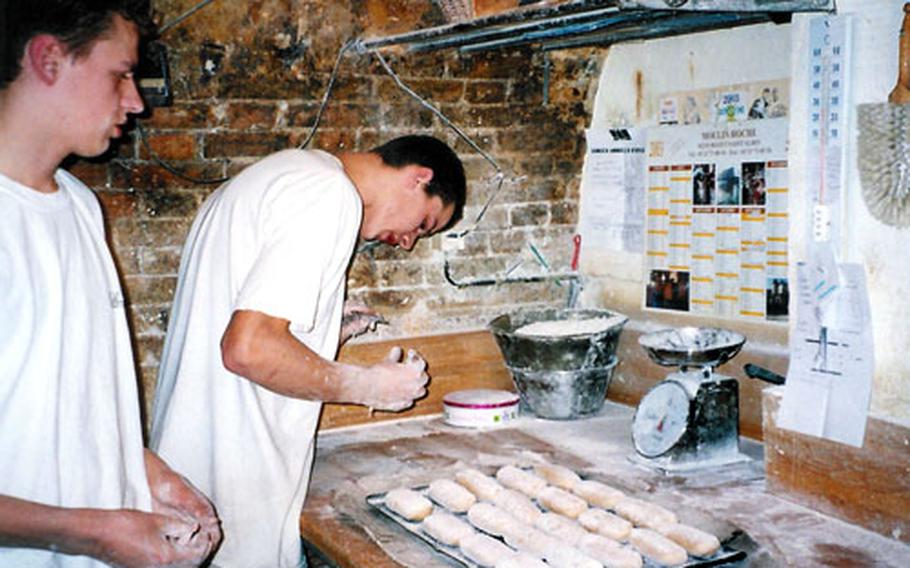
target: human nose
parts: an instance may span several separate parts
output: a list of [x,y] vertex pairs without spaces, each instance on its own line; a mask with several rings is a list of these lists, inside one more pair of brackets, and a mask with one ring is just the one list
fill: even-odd
[[144,108],[144,103],[139,93],[137,85],[134,79],[131,79],[125,82],[124,91],[121,97],[121,105],[128,113],[135,114],[141,113]]

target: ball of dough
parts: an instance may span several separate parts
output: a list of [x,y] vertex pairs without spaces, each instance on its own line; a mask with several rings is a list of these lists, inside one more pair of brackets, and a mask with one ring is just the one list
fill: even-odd
[[625,497],[625,493],[608,485],[592,480],[583,480],[576,483],[572,488],[572,492],[586,501],[593,506],[610,509],[620,500]]
[[562,489],[550,485],[539,492],[537,498],[538,502],[549,511],[561,514],[573,519],[577,519],[580,515],[588,509],[587,503],[582,499]]
[[500,560],[514,555],[514,551],[501,542],[491,537],[481,533],[476,533],[463,539],[459,546],[462,553],[468,558],[480,565],[486,567],[494,567]]
[[535,499],[539,492],[547,486],[547,482],[542,478],[534,474],[511,465],[500,467],[496,474],[496,478],[502,485],[521,492]]
[[433,512],[433,504],[419,493],[413,490],[405,488],[397,488],[386,493],[385,500],[385,505],[394,512],[406,519],[410,521],[421,521]]
[[495,568],[549,568],[544,562],[534,556],[524,553],[519,552],[512,556],[501,559],[496,563]]
[[438,508],[430,515],[423,520],[421,524],[421,529],[433,539],[446,545],[453,546],[458,546],[462,539],[475,533],[475,530],[467,523],[452,514]]
[[501,509],[509,513],[520,521],[529,525],[533,525],[536,520],[542,513],[538,507],[524,494],[514,490],[503,488],[494,499],[494,504]]
[[617,541],[624,541],[633,527],[631,523],[625,519],[599,508],[590,508],[580,515],[577,520],[585,528],[590,531]]
[[465,487],[475,495],[478,500],[492,502],[498,492],[503,489],[502,485],[491,477],[475,469],[469,468],[456,472],[455,477],[456,481]]
[[584,553],[598,561],[608,568],[640,568],[643,564],[642,556],[636,551],[621,545],[615,541],[596,534],[588,534],[580,540],[577,546]]
[[695,556],[706,557],[713,555],[720,547],[720,540],[713,534],[709,533],[688,525],[676,523],[661,526],[656,530],[661,534],[685,548],[689,553]]
[[685,549],[673,541],[650,529],[640,529],[636,528],[630,532],[629,541],[641,554],[658,563],[669,566],[674,566],[686,563],[688,555]]
[[566,490],[571,490],[577,482],[581,481],[581,478],[572,470],[563,466],[555,464],[543,463],[534,466],[534,472],[550,484]]
[[449,479],[437,479],[430,483],[426,494],[434,501],[451,511],[458,513],[465,513],[476,501],[476,496],[463,486]]
[[548,564],[557,568],[603,568],[601,563],[573,547],[567,545],[561,544],[550,550],[545,558]]
[[564,543],[574,546],[588,532],[576,522],[569,518],[555,513],[544,513],[535,522],[534,526]]
[[655,528],[664,525],[677,523],[677,516],[671,511],[653,503],[632,497],[627,496],[615,504],[613,508],[617,513],[630,521],[637,526],[649,528]]
[[497,536],[504,536],[520,532],[524,530],[525,524],[518,521],[515,517],[490,503],[481,502],[475,504],[468,510],[467,517],[470,523],[479,529],[487,533]]

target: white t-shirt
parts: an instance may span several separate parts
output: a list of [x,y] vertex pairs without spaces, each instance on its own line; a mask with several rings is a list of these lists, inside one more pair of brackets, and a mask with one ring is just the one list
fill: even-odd
[[333,360],[337,351],[347,268],[357,240],[363,204],[339,160],[321,151],[285,150],[252,165],[209,197],[196,217],[183,252],[177,290],[159,372],[155,400],[151,447],[212,499],[223,522],[224,540],[214,561],[217,566],[245,568],[297,567],[300,557],[299,518],[307,488],[321,403],[281,396],[227,370],[223,365],[219,343],[234,310],[253,310],[290,321],[292,334],[321,356]]
[[[49,194],[39,193],[0,174],[0,494],[56,506],[151,510],[151,499],[145,471],[136,378],[120,285],[104,236],[101,212],[94,194],[69,173],[59,169],[55,176],[59,191]],[[0,566],[102,566],[90,558],[61,555],[45,551],[0,547]]]

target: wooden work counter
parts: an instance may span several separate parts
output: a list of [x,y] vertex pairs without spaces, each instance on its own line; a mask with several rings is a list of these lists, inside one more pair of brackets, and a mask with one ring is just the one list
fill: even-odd
[[319,433],[316,462],[306,504],[301,519],[301,533],[305,540],[342,568],[379,568],[405,566],[428,568],[458,565],[369,508],[364,497],[400,486],[419,486],[469,465],[490,471],[504,464],[541,458],[570,467],[589,477],[613,483],[676,510],[696,511],[743,529],[760,546],[753,558],[762,560],[761,565],[800,566],[874,566],[899,568],[910,565],[910,546],[784,500],[766,491],[760,444],[743,440],[743,450],[755,459],[749,465],[665,477],[631,462],[630,427],[633,409],[609,401],[596,417],[573,421],[550,421],[524,417],[501,429],[467,430],[448,426],[438,416],[326,431]]

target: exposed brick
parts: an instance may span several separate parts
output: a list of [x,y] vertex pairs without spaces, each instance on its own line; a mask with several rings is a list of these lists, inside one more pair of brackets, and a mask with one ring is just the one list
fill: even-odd
[[128,292],[128,298],[130,305],[135,306],[146,304],[166,304],[172,301],[177,282],[177,277],[164,276],[160,277],[154,276],[127,276],[125,279]]
[[[128,163],[115,163],[111,164],[111,187],[123,189],[138,188],[152,189],[157,188],[186,188],[201,185],[196,181],[190,181],[172,173],[157,164],[132,162]],[[225,176],[225,168],[223,163],[213,162],[192,162],[170,165],[185,176],[199,180],[216,180]]]
[[178,273],[181,256],[181,247],[157,247],[153,248],[149,247],[145,247],[140,250],[139,255],[140,268],[142,273],[148,275],[175,275]]
[[502,78],[525,77],[531,73],[531,59],[527,51],[519,50],[512,51],[496,50],[461,56],[459,60],[453,63],[452,70],[453,74],[465,76],[472,79],[487,78]]
[[510,212],[510,221],[513,226],[542,225],[547,223],[549,211],[549,206],[546,204],[528,204],[513,207]]
[[169,319],[169,308],[166,306],[147,305],[149,306],[133,306],[130,311],[133,328],[135,335],[141,337],[164,337],[166,333]]
[[539,152],[566,151],[574,149],[579,135],[573,130],[565,129],[563,125],[551,124],[538,127],[522,127],[509,132],[503,131],[496,134],[497,144],[505,151]]
[[185,217],[180,219],[170,220],[163,219],[157,220],[140,221],[139,225],[145,240],[137,244],[153,245],[160,246],[172,246],[181,247],[183,244],[192,222],[192,217]]
[[138,247],[126,246],[119,247],[111,244],[111,250],[118,273],[122,276],[140,273],[139,262],[139,251]]
[[[461,80],[436,78],[420,78],[408,81],[407,85],[419,95],[435,104],[459,102],[463,97],[465,92],[465,83]],[[376,95],[381,100],[388,102],[402,101],[411,99],[410,95],[405,92],[388,76],[378,79],[376,87],[377,91]]]
[[381,287],[413,287],[422,285],[424,281],[423,276],[423,270],[421,265],[412,261],[407,262],[377,262],[378,284]]
[[290,147],[288,135],[274,132],[251,132],[247,133],[217,133],[205,134],[204,153],[207,158],[218,158],[240,156],[265,156],[280,150]]
[[242,101],[240,102],[233,102],[228,105],[224,123],[226,127],[236,130],[261,130],[275,128],[278,114],[278,109],[276,105],[272,103],[264,103],[256,102]]
[[134,192],[124,191],[98,191],[97,193],[105,218],[109,221],[120,218],[126,218],[134,216],[137,212],[137,197]]
[[159,337],[146,336],[140,337],[136,340],[136,356],[140,367],[158,367],[160,360],[159,360],[163,345],[163,338]]
[[327,127],[334,128],[344,128],[375,127],[379,118],[379,105],[375,103],[364,104],[356,103],[339,103],[330,101],[325,110],[322,120],[322,124]]
[[196,135],[184,133],[162,133],[146,131],[146,139],[148,146],[140,145],[140,159],[149,159],[150,157],[148,150],[149,147],[157,158],[165,161],[174,160],[190,160],[197,157]]
[[505,102],[507,89],[504,81],[472,81],[467,83],[465,90],[465,98],[468,103],[477,104],[482,104],[501,103]]
[[217,125],[217,118],[211,113],[212,105],[207,102],[197,102],[175,101],[171,107],[156,107],[152,109],[150,118],[146,121],[145,126],[150,129],[173,129],[177,128],[192,129],[211,127]]
[[573,202],[559,202],[551,205],[551,218],[550,222],[553,224],[576,224],[578,219],[578,205]]
[[363,288],[371,288],[378,287],[379,278],[377,272],[376,262],[368,255],[362,254],[355,255],[355,256],[348,273],[348,277],[347,282],[349,290]]
[[102,188],[108,185],[109,181],[109,169],[107,163],[95,163],[83,160],[76,160],[66,168],[72,174],[88,186],[94,188]]

